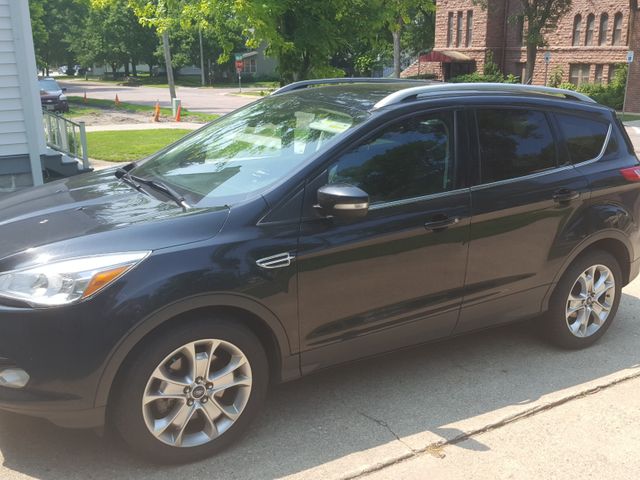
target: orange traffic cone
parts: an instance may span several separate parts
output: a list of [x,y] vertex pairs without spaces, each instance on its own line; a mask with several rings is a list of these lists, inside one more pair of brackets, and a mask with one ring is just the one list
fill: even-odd
[[153,122],[159,122],[160,112],[160,106],[159,101],[157,101],[155,107],[153,118]]
[[87,103],[87,95],[85,90],[83,98],[83,103]]
[[118,96],[116,93],[115,100],[115,105],[118,106],[120,105],[120,101]]
[[181,120],[181,104],[178,104],[175,120],[176,122],[180,122]]

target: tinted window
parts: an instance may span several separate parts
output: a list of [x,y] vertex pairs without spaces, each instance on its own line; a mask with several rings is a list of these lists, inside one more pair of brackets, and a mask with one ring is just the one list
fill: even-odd
[[422,196],[442,192],[454,187],[454,157],[453,112],[411,118],[386,129],[380,134],[341,157],[329,170],[329,183],[348,183],[359,187],[369,194],[371,203],[378,203]]
[[597,158],[600,154],[604,145],[609,128],[608,124],[598,121],[572,115],[558,114],[556,116],[567,145],[573,163],[578,163]]
[[515,109],[483,109],[477,111],[478,126],[481,158],[481,178],[483,183],[487,183],[526,175],[548,169],[556,166],[556,152],[555,143],[545,114],[541,112]]

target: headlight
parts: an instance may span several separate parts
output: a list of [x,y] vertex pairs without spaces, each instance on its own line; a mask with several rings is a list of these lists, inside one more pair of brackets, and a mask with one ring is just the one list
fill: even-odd
[[59,97],[59,101],[66,101],[67,99],[66,95],[62,94]]
[[130,253],[112,254],[72,259],[4,273],[0,273],[0,297],[23,301],[34,307],[45,307],[66,305],[89,297],[103,289],[130,270],[145,258],[150,252],[136,252]]

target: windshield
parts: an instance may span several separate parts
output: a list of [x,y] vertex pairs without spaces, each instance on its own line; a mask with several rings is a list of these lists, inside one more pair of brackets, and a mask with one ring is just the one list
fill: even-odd
[[49,79],[41,79],[43,80],[39,80],[39,88],[44,91],[51,92],[59,91],[61,89],[60,88],[55,80]]
[[216,205],[238,201],[281,180],[302,165],[314,154],[324,149],[366,118],[367,112],[354,111],[342,106],[300,98],[294,94],[266,98],[224,117],[156,155],[135,168],[135,175],[143,177],[155,177],[183,192],[192,204],[202,202],[202,206]]

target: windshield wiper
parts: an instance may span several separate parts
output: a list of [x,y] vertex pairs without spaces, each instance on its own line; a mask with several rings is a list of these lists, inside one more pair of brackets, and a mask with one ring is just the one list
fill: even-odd
[[148,179],[133,175],[123,168],[121,168],[115,171],[115,176],[131,185],[138,191],[142,191],[142,188],[140,184],[147,186],[162,193],[173,200],[182,208],[186,211],[192,207],[186,202],[185,198],[173,189],[161,181]]

